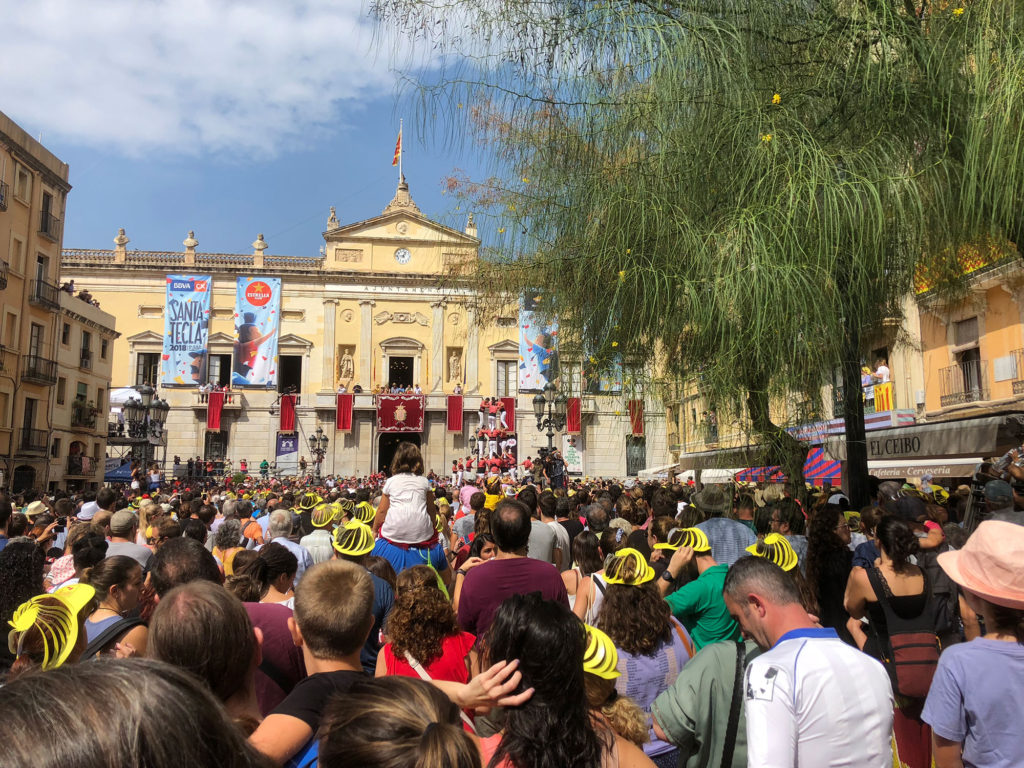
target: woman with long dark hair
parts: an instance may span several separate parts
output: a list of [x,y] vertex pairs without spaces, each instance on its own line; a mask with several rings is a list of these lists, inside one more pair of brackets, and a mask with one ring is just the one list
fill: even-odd
[[836,505],[826,504],[811,520],[808,532],[808,544],[806,562],[806,578],[819,607],[819,620],[822,626],[833,628],[845,642],[853,645],[854,641],[847,626],[849,615],[844,606],[844,595],[852,567],[853,554],[848,547],[850,540],[850,529],[845,517]]
[[644,752],[660,768],[676,768],[679,750],[671,744],[658,738],[654,732],[650,713],[652,705],[657,696],[673,684],[683,666],[694,654],[693,643],[685,629],[671,614],[671,610],[654,583],[654,570],[639,551],[628,548],[619,551],[610,559],[605,569],[606,591],[595,625],[610,637],[618,652],[617,668],[620,673],[614,684],[619,694],[631,698],[646,714],[650,740],[643,747]]
[[[240,561],[235,563],[234,573],[228,583],[229,589],[243,602],[278,603],[294,608],[294,581],[298,566],[298,561],[295,555],[282,545],[272,542],[261,547],[252,561],[244,564]],[[236,561],[240,560],[236,554]]]
[[517,660],[522,679],[517,690],[533,689],[533,696],[523,704],[506,708],[503,729],[495,735],[481,739],[481,751],[486,768],[584,768],[652,766],[650,761],[635,745],[616,735],[609,726],[596,718],[588,707],[585,693],[583,660],[587,643],[585,627],[564,605],[542,599],[538,593],[508,597],[499,608],[487,633],[486,646],[488,664]]
[[[876,524],[875,535],[880,555],[878,564],[868,569],[857,567],[852,569],[845,595],[845,606],[852,619],[860,619],[867,615],[870,621],[863,651],[883,661],[890,655],[890,636],[886,612],[882,605],[884,599],[902,622],[913,622],[923,633],[934,632],[934,617],[930,607],[931,595],[925,572],[909,560],[918,550],[917,540],[909,525],[896,516],[885,516]],[[920,718],[925,699],[902,695],[898,689],[898,681],[894,680],[896,707],[894,714],[895,745],[901,764],[911,768],[931,768],[931,735],[927,725]]]
[[125,618],[138,608],[143,584],[142,566],[133,558],[121,555],[106,558],[83,573],[81,583],[91,585],[96,591],[97,604],[85,623],[86,634],[90,645],[103,635],[108,638],[96,652],[102,653],[114,650],[118,642],[134,650],[141,656],[145,654],[149,631],[144,624]]
[[583,531],[575,537],[572,543],[573,566],[562,572],[561,576],[568,594],[570,608],[574,608],[576,597],[585,579],[602,568],[603,562],[601,557],[598,537],[590,531]]

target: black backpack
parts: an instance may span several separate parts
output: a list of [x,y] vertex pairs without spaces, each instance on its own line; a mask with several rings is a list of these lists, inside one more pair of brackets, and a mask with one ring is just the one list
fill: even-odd
[[959,609],[959,596],[958,587],[939,565],[937,559],[938,555],[950,549],[948,543],[944,542],[939,547],[929,550],[921,550],[916,556],[917,563],[924,573],[932,592],[932,602],[934,613],[934,629],[944,647],[960,640],[961,624]]

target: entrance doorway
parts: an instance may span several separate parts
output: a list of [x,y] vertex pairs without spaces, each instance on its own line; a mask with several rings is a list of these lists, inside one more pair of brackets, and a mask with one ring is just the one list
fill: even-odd
[[414,357],[398,356],[400,357],[389,357],[388,362],[389,367],[388,376],[388,386],[399,386],[405,388],[411,388],[414,383],[413,379],[414,369]]
[[409,442],[419,447],[422,447],[421,434],[401,433],[385,433],[380,436],[377,467],[377,471],[381,471],[386,474],[390,474],[390,466],[398,446],[402,442]]
[[20,465],[15,468],[12,476],[11,489],[13,493],[18,493],[22,491],[31,489],[35,486],[36,470],[32,467],[28,465]]
[[626,448],[626,472],[627,476],[636,476],[638,473],[646,468],[646,445],[645,438],[641,437],[633,437],[627,437]]

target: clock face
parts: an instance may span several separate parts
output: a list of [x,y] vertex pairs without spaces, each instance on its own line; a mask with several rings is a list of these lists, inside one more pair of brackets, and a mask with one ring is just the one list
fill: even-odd
[[411,254],[409,250],[405,248],[400,248],[396,250],[394,255],[395,259],[398,263],[403,265],[408,263],[411,258]]

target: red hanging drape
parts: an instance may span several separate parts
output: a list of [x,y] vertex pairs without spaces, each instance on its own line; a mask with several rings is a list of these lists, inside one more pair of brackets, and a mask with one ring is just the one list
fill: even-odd
[[378,432],[422,432],[424,423],[424,396],[420,395],[377,395]]
[[447,398],[447,432],[463,432],[463,395],[449,395]]
[[630,422],[631,434],[635,437],[644,436],[644,413],[643,400],[636,399],[628,401],[628,409]]
[[221,427],[221,417],[225,396],[225,392],[214,392],[208,393],[207,429],[213,431],[220,431]]
[[516,422],[515,418],[516,414],[516,397],[501,397],[501,401],[505,409],[507,428],[509,432],[516,432]]
[[567,408],[567,415],[566,430],[568,434],[581,434],[581,398],[577,397],[572,397],[568,399]]
[[296,395],[281,395],[280,425],[280,431],[285,432],[295,432],[295,411]]
[[336,416],[336,429],[341,432],[348,432],[352,430],[354,394],[350,393],[342,393],[337,395]]

